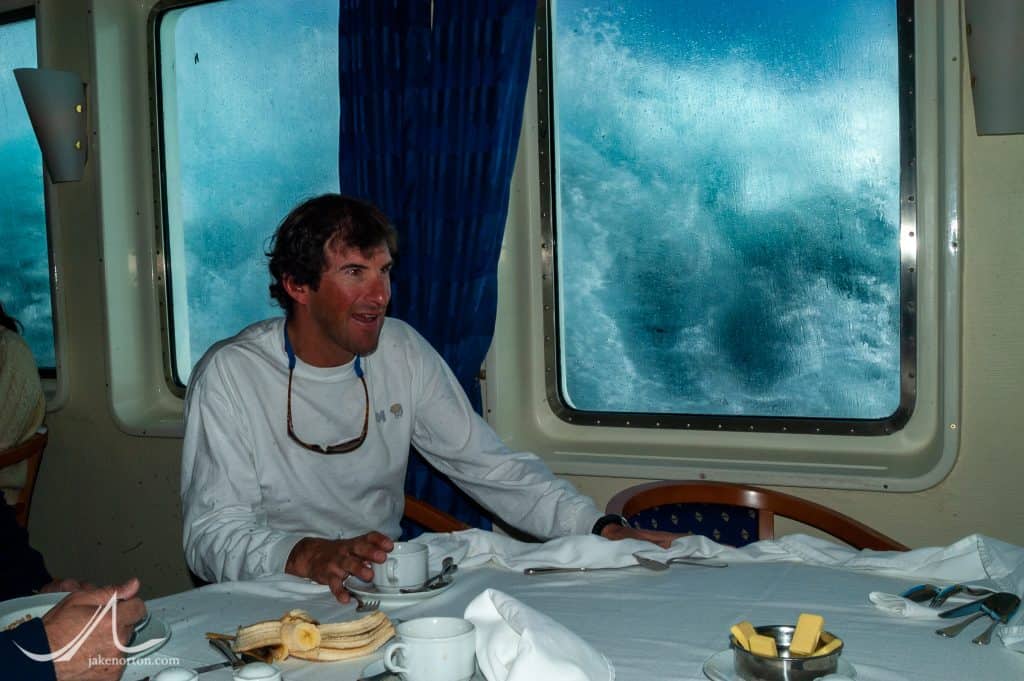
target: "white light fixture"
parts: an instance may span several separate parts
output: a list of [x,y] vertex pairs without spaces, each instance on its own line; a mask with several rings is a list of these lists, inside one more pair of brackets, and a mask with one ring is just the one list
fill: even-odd
[[1024,3],[1019,0],[964,0],[965,16],[967,27],[967,44],[977,131],[978,135],[990,135],[1024,133]]
[[82,180],[87,154],[87,138],[85,86],[77,74],[68,71],[34,68],[21,68],[13,70],[32,125],[43,154],[44,163],[53,183]]

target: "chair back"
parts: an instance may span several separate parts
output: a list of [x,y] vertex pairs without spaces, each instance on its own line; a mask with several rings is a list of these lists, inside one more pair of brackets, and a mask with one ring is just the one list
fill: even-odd
[[404,516],[432,532],[451,532],[469,529],[469,525],[446,513],[418,499],[407,494],[405,498]]
[[0,468],[16,465],[22,461],[26,462],[25,480],[13,505],[18,523],[24,528],[27,528],[32,496],[43,452],[48,442],[48,431],[45,426],[39,428],[35,434],[23,442],[0,452]]
[[906,546],[862,523],[828,507],[785,493],[757,487],[730,483],[699,481],[660,481],[630,487],[616,494],[607,504],[607,512],[623,515],[635,527],[705,535],[720,543],[739,546],[755,541],[775,538],[774,520],[777,515],[811,526],[859,549],[892,550],[907,550]]

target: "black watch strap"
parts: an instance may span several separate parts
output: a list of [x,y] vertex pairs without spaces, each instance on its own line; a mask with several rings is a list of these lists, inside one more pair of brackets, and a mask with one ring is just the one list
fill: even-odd
[[603,516],[596,521],[591,532],[596,535],[600,535],[605,528],[610,525],[619,525],[627,528],[629,525],[627,521],[623,516],[615,514],[609,514]]

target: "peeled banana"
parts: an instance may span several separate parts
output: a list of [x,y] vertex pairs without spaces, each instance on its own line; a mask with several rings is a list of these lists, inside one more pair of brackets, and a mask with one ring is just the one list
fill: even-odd
[[306,612],[301,610],[291,610],[279,620],[261,621],[238,629],[232,646],[235,651],[253,654],[269,662],[282,660],[291,655],[301,659],[327,661],[350,659],[371,653],[396,634],[390,619],[382,612],[377,611],[358,620],[344,622],[321,624]]

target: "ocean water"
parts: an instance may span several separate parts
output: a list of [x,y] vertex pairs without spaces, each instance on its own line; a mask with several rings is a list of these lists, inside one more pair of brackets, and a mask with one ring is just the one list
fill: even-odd
[[895,2],[664,0],[633,3],[557,0],[554,45],[558,289],[564,396],[577,410],[873,419],[889,416],[899,404],[899,158]]
[[24,328],[24,335],[40,367],[55,367],[55,356],[44,199],[44,186],[41,154],[12,72],[14,68],[37,66],[34,19],[0,25],[0,298],[7,312],[19,320]]
[[175,171],[180,181],[180,221],[172,223],[171,260],[177,372],[184,383],[208,346],[235,333],[253,321],[281,314],[268,294],[270,279],[264,254],[280,220],[302,199],[338,189],[338,137],[337,0],[229,0],[170,11],[164,21],[169,28],[160,46],[163,54],[174,61],[175,97],[164,100],[164,117],[176,126],[179,164]]
[[[593,0],[557,0],[555,50],[559,286],[565,394],[575,408],[601,411],[877,418],[889,415],[899,402],[898,176],[899,162],[895,12],[892,1],[779,0],[600,2]],[[280,218],[299,200],[337,187],[336,0],[231,0],[179,10],[173,35],[162,46],[175,57],[177,97],[164,113],[178,128],[181,219],[171,249],[178,374],[184,381],[208,345],[277,310],[268,299],[265,248]],[[0,27],[0,78],[0,297],[23,322],[41,365],[54,363],[42,190],[42,164],[9,68],[35,64],[34,31]]]

